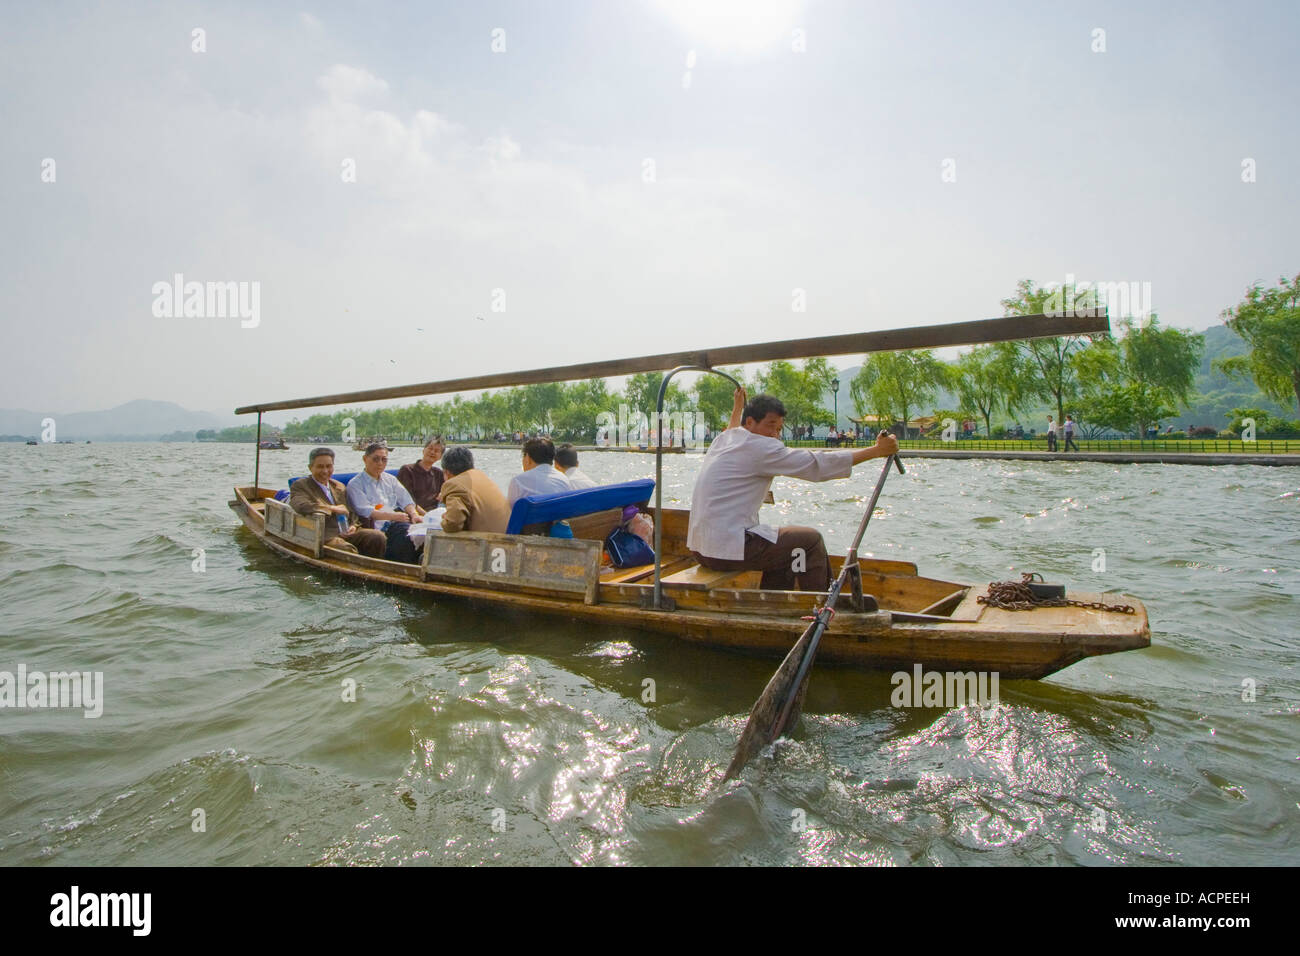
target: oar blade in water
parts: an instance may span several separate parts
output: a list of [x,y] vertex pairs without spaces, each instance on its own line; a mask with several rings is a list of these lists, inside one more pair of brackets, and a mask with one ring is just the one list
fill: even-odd
[[[800,714],[811,668],[803,668],[803,680],[799,679],[802,663],[807,656],[815,655],[822,628],[814,620],[791,649],[768,683],[752,709],[748,722],[739,740],[735,753],[724,777],[724,782],[738,775],[752,757],[785,733],[786,729],[796,723]],[[777,727],[780,716],[791,696],[796,698],[787,720]]]

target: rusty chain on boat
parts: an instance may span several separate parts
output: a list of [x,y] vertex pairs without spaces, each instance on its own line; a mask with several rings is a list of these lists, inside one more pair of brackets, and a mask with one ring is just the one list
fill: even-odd
[[1028,586],[1035,577],[1042,577],[1033,572],[1023,572],[1021,582],[1007,581],[990,583],[988,594],[978,596],[977,603],[1009,611],[1024,610],[1032,610],[1038,607],[1056,607],[1073,606],[1117,613],[1134,614],[1136,609],[1128,605],[1107,605],[1101,602],[1085,602],[1060,598],[1037,598]]

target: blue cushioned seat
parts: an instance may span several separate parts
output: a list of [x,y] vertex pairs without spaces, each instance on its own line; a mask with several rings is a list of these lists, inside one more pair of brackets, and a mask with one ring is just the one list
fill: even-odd
[[[352,473],[336,473],[332,475],[333,479],[338,481],[346,486],[351,478],[355,477],[357,471]],[[286,501],[290,495],[288,489],[282,489],[275,494],[275,499],[279,501]],[[294,477],[289,479],[290,486],[296,481],[300,480],[304,476]],[[396,476],[399,469],[390,469],[385,473]]]
[[654,495],[655,483],[653,479],[637,480],[543,495],[526,496],[515,501],[506,530],[506,534],[519,534],[526,525],[556,521],[629,505],[643,505]]

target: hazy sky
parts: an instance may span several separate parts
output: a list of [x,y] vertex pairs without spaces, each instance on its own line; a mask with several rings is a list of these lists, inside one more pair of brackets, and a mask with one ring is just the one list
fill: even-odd
[[[1204,330],[1253,283],[1300,272],[1296,42],[1300,4],[1046,4],[595,0],[591,2],[6,4],[0,32],[0,311],[7,361],[0,406],[72,412],[148,397],[228,413],[236,404],[644,353],[992,317],[1020,278],[1150,282],[1153,306],[1165,324]],[[259,325],[244,329],[237,317],[156,316],[155,282],[258,282]],[[806,290],[806,313],[792,311],[793,289]],[[1245,159],[1254,160],[1256,182],[1242,182]]]

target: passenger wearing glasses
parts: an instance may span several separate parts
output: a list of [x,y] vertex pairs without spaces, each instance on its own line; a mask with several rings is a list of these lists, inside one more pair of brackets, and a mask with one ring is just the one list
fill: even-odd
[[367,446],[363,457],[364,471],[357,473],[348,483],[346,492],[349,506],[365,522],[369,521],[375,529],[384,532],[387,538],[386,559],[414,563],[419,559],[407,531],[408,524],[421,521],[419,510],[408,491],[398,481],[396,477],[385,472],[388,459],[388,448],[381,443],[373,443]]

